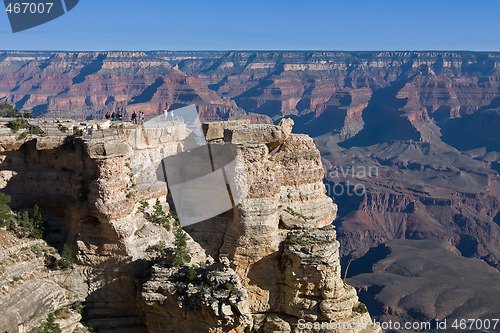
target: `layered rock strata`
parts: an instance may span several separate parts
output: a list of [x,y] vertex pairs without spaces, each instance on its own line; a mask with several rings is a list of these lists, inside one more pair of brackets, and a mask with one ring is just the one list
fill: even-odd
[[[165,183],[157,180],[155,170],[161,159],[182,149],[182,141],[189,133],[183,125],[160,128],[123,129],[121,134],[99,139],[83,139],[60,136],[28,136],[22,140],[17,140],[16,136],[2,137],[0,152],[2,192],[12,195],[12,208],[23,210],[37,204],[41,207],[44,217],[50,223],[47,241],[57,247],[65,243],[71,247],[78,265],[67,277],[60,293],[61,297],[71,289],[79,289],[78,295],[63,303],[54,298],[54,306],[45,307],[40,303],[41,310],[28,318],[22,316],[15,319],[27,329],[37,324],[59,305],[64,305],[76,300],[85,301],[88,308],[86,322],[102,331],[118,330],[132,332],[145,332],[144,316],[137,300],[137,281],[147,273],[148,260],[154,260],[155,254],[150,252],[151,247],[160,242],[172,243],[174,238],[172,233],[146,219],[145,212],[141,211],[139,201],[148,202],[150,207],[159,199],[165,211],[169,211],[166,201],[167,189]],[[39,288],[37,297],[26,296],[37,304],[39,298],[50,299],[53,292],[48,288]],[[204,260],[203,251],[198,245],[194,251],[202,258],[193,257],[198,260]],[[42,262],[39,270],[46,270]],[[197,246],[190,241],[188,246]],[[37,284],[44,281],[37,279]]]
[[[337,242],[331,224],[336,215],[337,208],[325,194],[321,159],[312,139],[305,135],[291,134],[292,121],[284,120],[277,125],[251,125],[246,122],[212,123],[205,125],[206,133],[213,133],[210,144],[233,143],[237,149],[237,176],[246,178],[245,196],[234,209],[210,220],[188,227],[187,249],[192,259],[183,267],[174,267],[158,258],[159,253],[174,250],[176,241],[172,230],[151,222],[147,217],[158,198],[165,213],[171,208],[166,199],[168,192],[166,184],[158,180],[156,170],[162,158],[184,151],[189,132],[183,124],[174,125],[164,124],[155,128],[139,127],[122,129],[117,135],[100,139],[84,139],[29,136],[22,140],[4,136],[1,145],[1,170],[3,191],[11,195],[17,210],[39,204],[50,225],[48,240],[54,244],[70,244],[77,260],[77,266],[61,286],[63,294],[72,289],[79,292],[56,304],[66,304],[83,299],[88,306],[87,323],[103,332],[213,332],[272,331],[289,332],[298,330],[299,321],[344,322],[369,320],[368,313],[361,313],[356,293],[341,280]],[[38,313],[13,320],[29,328],[36,325],[58,305],[54,305]],[[333,332],[373,332],[378,328],[357,326],[350,330],[329,330]],[[55,291],[41,288],[41,297],[50,298]]]
[[[335,217],[337,208],[325,194],[325,188],[322,183],[323,171],[319,153],[310,137],[303,135],[290,134],[293,122],[285,120],[278,125],[257,125],[222,123],[205,124],[205,131],[209,132],[212,126],[220,132],[224,126],[224,140],[237,146],[247,187],[246,195],[233,211],[225,214],[223,220],[219,217],[185,229],[201,244],[211,243],[210,253],[215,256],[227,256],[246,293],[244,303],[249,309],[244,311],[233,310],[240,319],[251,315],[252,320],[235,320],[232,326],[220,326],[211,328],[210,332],[263,331],[290,332],[299,330],[299,320],[314,322],[344,322],[349,323],[370,322],[369,315],[358,310],[359,303],[354,289],[344,283],[340,277],[339,245],[335,238],[335,230],[329,225]],[[171,304],[179,303],[179,292],[165,287],[161,290],[163,274],[156,272],[145,286],[146,314],[148,326],[158,330],[158,314],[172,318],[179,309]],[[330,332],[346,332],[377,331],[375,326],[353,324],[352,330],[335,329],[332,323]],[[198,289],[194,285],[188,284],[185,297],[191,299]],[[199,311],[205,316],[209,315],[211,322],[220,322],[220,316],[209,311]],[[174,328],[188,331],[188,325],[184,321],[171,323]],[[212,291],[208,290],[199,299],[209,299]],[[220,142],[220,134],[212,140]]]

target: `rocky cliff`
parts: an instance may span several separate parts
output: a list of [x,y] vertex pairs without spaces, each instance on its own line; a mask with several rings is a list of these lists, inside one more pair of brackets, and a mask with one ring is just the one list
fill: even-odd
[[[236,123],[214,123],[207,125],[219,129],[209,138],[215,146],[225,140],[236,145],[240,170],[247,178],[247,194],[235,209],[205,222],[187,227],[187,252],[191,255],[185,266],[172,266],[169,253],[176,247],[178,228],[168,213],[172,205],[167,203],[168,187],[156,177],[156,169],[163,158],[183,151],[189,131],[182,123],[150,127],[126,127],[115,135],[99,139],[29,135],[23,139],[4,135],[0,144],[2,191],[12,196],[12,206],[20,211],[39,203],[50,226],[45,241],[21,241],[4,231],[6,241],[1,253],[3,259],[11,254],[24,258],[14,265],[4,262],[2,292],[5,297],[0,305],[9,315],[1,319],[2,329],[11,332],[36,326],[53,311],[63,308],[72,315],[65,316],[65,332],[77,329],[82,316],[71,310],[76,302],[84,302],[86,309],[83,320],[85,324],[103,332],[163,332],[296,331],[300,318],[307,321],[351,323],[352,330],[329,330],[333,332],[366,332],[379,330],[368,324],[371,319],[359,302],[354,289],[343,282],[340,276],[339,244],[330,223],[336,217],[336,205],[325,195],[321,157],[310,136],[291,134],[293,122],[285,120],[279,125]],[[53,251],[46,242],[56,248],[65,243],[72,248],[77,264],[70,270],[52,270],[44,264],[45,254],[23,250],[35,245]],[[151,218],[158,208],[166,213],[161,223]],[[22,310],[30,304],[30,311]]]
[[[160,112],[166,104],[170,108],[195,101],[209,117],[235,117],[244,112],[254,119],[279,121],[285,116],[294,119],[294,131],[312,136],[322,157],[328,193],[339,205],[338,217],[335,222],[342,257],[361,247],[369,248],[399,238],[415,239],[438,238],[449,242],[458,249],[462,256],[479,258],[498,269],[500,258],[500,198],[499,91],[499,54],[494,52],[236,52],[155,52],[112,52],[90,53],[44,52],[3,52],[0,58],[0,97],[20,108],[34,108],[36,113],[52,116],[62,113],[82,117],[100,117],[105,110],[142,109],[152,114]],[[216,258],[224,241],[225,226],[214,220],[207,229],[190,231],[205,249]],[[229,212],[221,220],[237,218],[237,212]],[[283,216],[282,223],[288,227],[294,223]],[[259,160],[264,168],[271,162]],[[269,196],[276,188],[268,187]]]

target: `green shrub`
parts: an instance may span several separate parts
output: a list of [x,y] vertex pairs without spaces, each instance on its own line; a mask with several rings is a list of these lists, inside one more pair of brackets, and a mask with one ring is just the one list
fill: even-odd
[[[171,216],[170,211],[168,215],[164,212],[161,204],[159,200],[160,199],[157,199],[153,207],[153,212],[150,214],[148,214],[147,218],[152,222],[159,225],[163,226],[167,231],[170,231],[170,224],[169,219]],[[144,206],[142,207],[148,207],[146,206],[148,205]]]
[[42,255],[42,250],[38,244],[35,244],[31,246],[31,250],[34,254],[38,256],[41,255]]
[[20,129],[29,127],[28,126],[28,121],[25,119],[19,117],[8,122],[7,126],[13,130],[15,132],[16,132]]
[[21,113],[19,109],[9,109],[11,110],[6,110],[4,114],[7,117],[13,118],[16,117],[21,117]]
[[312,235],[308,229],[302,230],[289,233],[285,242],[286,245],[302,245],[304,246],[312,244],[325,244],[334,243],[336,239],[320,239],[316,238]]
[[353,310],[359,313],[364,313],[368,312],[368,310],[365,304],[360,302],[357,307],[356,306]]
[[71,307],[72,309],[73,310],[83,316],[85,316],[87,312],[87,307],[82,302],[76,301],[78,302],[73,303]]
[[149,204],[147,201],[140,201],[141,209],[144,210],[148,208]]
[[17,138],[17,140],[21,140],[27,137],[28,133],[25,131],[23,131]]
[[79,137],[83,136],[83,130],[81,129],[76,129],[75,131],[74,129],[73,136],[74,137]]
[[231,290],[235,287],[234,286],[231,282],[227,282],[224,284],[224,288],[227,290]]
[[33,128],[32,126],[31,133],[32,134],[38,135],[43,134],[43,132],[38,126],[34,126]]
[[134,233],[134,235],[137,235],[143,231],[146,227],[146,225],[144,224],[140,227],[142,228],[137,229]]
[[33,116],[32,111],[25,111],[23,114],[23,118],[33,118]]
[[195,281],[197,277],[197,274],[194,268],[192,267],[190,267],[187,272],[186,277],[187,281],[190,283]]
[[159,200],[160,199],[157,199],[154,206],[153,207],[153,213],[152,218],[156,219],[161,217],[166,214],[165,213],[163,210],[162,206]]
[[173,215],[170,211],[168,215],[168,216],[174,220],[174,226],[179,227],[180,227],[180,223],[179,219],[177,215]]
[[5,102],[1,102],[0,105],[0,116],[4,117],[8,117],[7,112],[13,111],[13,106]]
[[298,232],[292,233],[290,233],[285,241],[285,244],[290,245],[307,245],[313,243],[313,240],[309,238],[309,233],[307,230],[303,230]]
[[60,333],[62,332],[60,327],[58,323],[55,323],[56,316],[52,313],[48,315],[46,322],[42,323],[41,325],[30,330],[30,333]]
[[287,207],[285,210],[285,211],[293,216],[299,217],[303,219],[306,223],[307,221],[307,217],[306,217],[302,214],[298,212],[297,212],[292,208],[288,206]]
[[74,262],[73,255],[71,248],[66,244],[64,244],[60,254],[61,258],[58,262],[59,267],[64,268],[62,269],[72,268]]

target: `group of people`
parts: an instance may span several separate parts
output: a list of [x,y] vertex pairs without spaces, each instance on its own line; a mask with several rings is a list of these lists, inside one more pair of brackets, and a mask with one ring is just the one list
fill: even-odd
[[[131,116],[131,122],[135,124],[143,124],[144,122],[144,113],[140,110],[138,114],[135,110]],[[117,111],[119,112],[114,112],[110,114],[108,111],[105,115],[105,119],[111,120],[114,121],[118,120],[121,121],[123,120],[123,116],[121,111]],[[174,120],[174,114],[172,110],[169,110],[165,109],[164,112],[164,118],[165,122],[169,117],[173,122]]]
[[[135,124],[140,124],[144,123],[144,114],[141,110],[137,115],[137,111],[136,113],[135,110],[131,116],[131,122]],[[117,120],[121,121],[123,120],[123,116],[120,110],[116,113],[114,112],[110,114],[108,111],[105,115],[105,119],[113,121],[117,121]]]
[[134,111],[132,115],[131,114],[131,119],[132,123],[137,124],[143,124],[144,122],[144,114],[141,110],[138,115],[135,111]]
[[111,115],[108,111],[105,116],[106,119],[114,121],[119,120],[123,120],[123,116],[120,110],[119,112],[115,113],[114,111]]

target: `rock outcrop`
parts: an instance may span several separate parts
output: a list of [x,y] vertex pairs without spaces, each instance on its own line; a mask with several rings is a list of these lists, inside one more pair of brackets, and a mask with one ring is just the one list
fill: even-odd
[[[80,268],[74,271],[50,271],[46,269],[44,252],[54,256],[55,249],[49,246],[42,240],[23,240],[16,238],[12,233],[0,229],[0,238],[1,242],[0,249],[0,307],[2,314],[0,318],[0,327],[3,332],[20,332],[24,329],[29,329],[39,324],[40,319],[45,319],[48,314],[62,308],[69,307],[76,302],[85,300],[86,295],[84,273]],[[67,331],[72,331],[77,326],[82,316],[77,314],[66,323],[71,327]]]
[[[369,322],[369,314],[362,312],[354,289],[340,279],[339,245],[331,222],[335,219],[337,207],[325,194],[321,156],[308,135],[291,134],[292,121],[284,120],[277,125],[261,124],[250,125],[246,122],[209,123],[204,126],[211,145],[220,145],[229,142],[236,146],[238,166],[235,174],[246,179],[245,195],[234,209],[212,219],[185,228],[188,233],[186,250],[190,257],[185,266],[172,266],[171,255],[177,251],[178,241],[174,231],[183,233],[167,213],[159,222],[151,218],[159,209],[169,213],[172,202],[167,201],[168,187],[155,174],[161,159],[185,150],[189,132],[183,123],[163,123],[154,128],[142,126],[119,129],[117,133],[103,138],[42,137],[29,135],[23,140],[5,136],[1,143],[2,191],[11,195],[16,209],[23,209],[39,203],[49,224],[48,241],[55,245],[67,243],[73,249],[77,265],[71,273],[62,271],[55,274],[43,267],[26,266],[46,273],[33,276],[23,289],[28,300],[40,303],[38,312],[25,311],[24,316],[9,315],[9,326],[21,324],[29,330],[56,309],[83,300],[87,306],[86,323],[102,332],[237,332],[298,331],[299,319],[311,322]],[[379,328],[367,325],[333,332],[374,332]],[[18,306],[13,298],[0,306]],[[77,325],[67,321],[68,333]],[[45,306],[44,300],[53,299],[52,306]],[[40,288],[40,293],[35,298],[33,288]]]
[[[167,212],[169,210],[166,201],[167,189],[165,183],[157,180],[155,170],[161,159],[182,149],[182,141],[188,133],[184,124],[164,128],[142,128],[137,130],[123,129],[123,133],[99,139],[84,139],[61,136],[29,136],[19,141],[15,137],[2,137],[1,173],[3,181],[3,192],[11,195],[13,208],[23,210],[37,204],[41,207],[44,217],[49,223],[48,242],[59,248],[64,242],[72,248],[81,274],[72,274],[65,283],[81,290],[80,299],[87,304],[87,323],[104,331],[116,329],[133,332],[145,331],[144,317],[140,305],[137,301],[137,282],[147,271],[148,266],[141,263],[154,257],[149,248],[160,242],[173,243],[173,235],[162,227],[148,221],[144,212],[140,211],[139,201],[147,202],[152,206],[158,198]],[[18,320],[27,327],[45,318],[54,307],[46,307],[39,317]],[[204,260],[203,250],[190,240],[189,246],[195,246],[194,252]],[[50,297],[43,293],[51,291],[42,287],[40,297]]]
[[[369,322],[369,314],[356,312],[359,303],[354,289],[343,282],[340,277],[339,245],[335,238],[335,232],[330,225],[336,214],[336,207],[325,194],[325,189],[322,183],[323,173],[320,156],[311,138],[305,135],[290,134],[292,123],[286,120],[278,125],[240,125],[216,123],[205,125],[207,133],[212,125],[219,130],[224,124],[224,141],[236,144],[247,182],[247,194],[233,212],[225,215],[225,222],[218,218],[185,229],[201,244],[210,243],[215,237],[220,245],[209,248],[214,256],[227,256],[245,291],[244,310],[231,309],[241,318],[228,327],[221,326],[212,332],[235,330],[266,331],[276,326],[273,330],[283,332],[297,331],[299,319],[310,321]],[[156,301],[150,292],[145,294],[148,325],[157,327],[158,314],[172,318],[178,309],[174,306],[178,291],[162,292]],[[160,289],[162,274],[154,274],[151,280],[145,284],[149,290],[152,283],[155,291]],[[219,229],[219,235],[214,236],[214,227],[211,233],[203,232],[210,225],[224,224]],[[353,328],[352,333],[370,329],[369,326]],[[175,327],[189,328],[185,323],[176,322]],[[209,298],[213,292],[209,290],[200,299]],[[210,322],[221,320],[214,312]],[[188,284],[186,293],[196,287]],[[275,314],[282,314],[277,323]],[[184,296],[192,300],[192,294]],[[372,332],[378,330],[371,325]],[[221,141],[219,136],[214,141]]]

